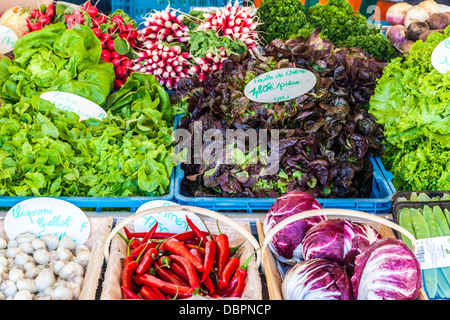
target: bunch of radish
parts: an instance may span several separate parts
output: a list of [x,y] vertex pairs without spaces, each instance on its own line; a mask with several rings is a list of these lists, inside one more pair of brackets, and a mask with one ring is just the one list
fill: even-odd
[[31,16],[27,18],[27,26],[29,30],[29,31],[24,33],[24,35],[30,32],[40,30],[47,25],[51,24],[53,20],[55,17],[55,6],[54,4],[50,4],[41,8],[45,8],[46,9],[42,11],[39,9],[33,9],[31,12]]
[[168,42],[166,43],[179,42],[183,43],[189,41],[189,30],[187,26],[182,24],[184,15],[177,15],[177,11],[172,10],[168,5],[165,10],[157,11],[148,14],[144,19],[144,28],[139,31],[139,40],[145,44],[149,43]]
[[233,6],[230,2],[222,9],[220,9],[213,13],[203,13],[204,20],[202,20],[196,29],[197,31],[211,29],[216,31],[219,36],[225,36],[240,40],[247,46],[248,50],[258,55],[258,34],[256,30],[257,27],[260,23],[256,19],[256,9],[253,7],[248,7],[240,6],[237,0]]
[[170,45],[166,43],[158,42],[160,43],[148,43],[144,49],[138,53],[137,52],[138,58],[134,60],[133,70],[142,73],[146,73],[153,74],[159,82],[169,90],[176,89],[179,79],[188,76],[190,63],[188,60],[190,58],[190,54],[186,52],[182,52],[182,48],[178,45]]
[[198,76],[199,81],[203,80],[207,72],[213,72],[222,69],[222,62],[228,58],[225,48],[222,47],[218,50],[220,51],[215,53],[210,51],[206,53],[204,58],[202,57],[193,57],[194,63],[190,68],[188,73],[192,76]]

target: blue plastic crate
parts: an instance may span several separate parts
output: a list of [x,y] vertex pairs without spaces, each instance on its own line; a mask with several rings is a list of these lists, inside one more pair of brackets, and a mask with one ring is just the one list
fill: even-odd
[[111,11],[113,12],[118,9],[121,9],[128,14],[132,18],[136,20],[138,24],[142,22],[141,19],[146,15],[154,10],[164,10],[170,3],[170,7],[182,11],[180,12],[189,13],[190,9],[194,7],[222,7],[228,2],[225,0],[154,0],[112,0],[111,5]]
[[[73,204],[80,208],[85,209],[101,212],[105,209],[135,212],[144,203],[155,200],[160,200],[171,201],[174,199],[175,181],[175,168],[174,168],[171,175],[169,190],[169,193],[160,197],[147,197],[143,196],[127,197],[53,197]],[[24,197],[18,196],[0,196],[0,207],[5,207],[10,208],[22,201],[35,198],[34,196],[28,196]]]
[[[345,209],[354,210],[377,214],[390,213],[392,206],[392,199],[394,192],[392,182],[385,179],[391,174],[382,168],[377,164],[382,161],[370,156],[374,168],[372,190],[368,198],[326,198],[322,199],[318,198],[317,200],[324,209],[334,208],[335,209]],[[175,200],[178,204],[202,207],[215,211],[243,211],[251,213],[269,210],[276,198],[231,198],[209,197],[189,197],[181,194],[181,182],[184,177],[184,172],[179,164],[176,169],[175,180]]]

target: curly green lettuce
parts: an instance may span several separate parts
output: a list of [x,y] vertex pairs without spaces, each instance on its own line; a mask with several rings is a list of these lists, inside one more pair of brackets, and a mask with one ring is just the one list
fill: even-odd
[[413,45],[409,54],[403,58],[395,58],[385,68],[382,77],[378,80],[374,95],[370,99],[370,111],[384,127],[384,133],[386,140],[387,152],[384,158],[388,169],[392,171],[396,188],[400,190],[447,190],[450,186],[449,166],[450,152],[450,72],[442,74],[435,69],[431,63],[431,55],[435,47],[441,42],[450,36],[450,27],[446,27],[444,34],[434,33],[429,36],[426,42],[418,41]]
[[385,36],[380,33],[380,28],[374,24],[367,22],[365,17],[357,11],[356,13],[347,0],[330,0],[325,4],[317,4],[309,8],[307,12],[307,17],[309,25],[314,28],[320,28],[320,33],[339,47],[357,47],[363,49],[374,57],[385,61],[389,61],[398,56],[396,51],[392,44]]
[[295,0],[265,0],[261,2],[259,9],[258,7],[257,15],[263,24],[259,25],[257,30],[261,32],[262,37],[266,43],[270,43],[273,39],[287,40],[295,36],[300,29],[309,25],[305,13],[305,8],[302,2]]

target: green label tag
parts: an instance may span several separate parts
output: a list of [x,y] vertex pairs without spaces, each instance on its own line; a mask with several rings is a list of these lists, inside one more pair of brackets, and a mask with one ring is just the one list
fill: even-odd
[[316,85],[316,76],[311,72],[307,70],[298,68],[284,68],[271,71],[263,74],[250,81],[246,86],[244,92],[245,96],[252,101],[264,103],[274,103],[288,100],[296,98],[310,91]]

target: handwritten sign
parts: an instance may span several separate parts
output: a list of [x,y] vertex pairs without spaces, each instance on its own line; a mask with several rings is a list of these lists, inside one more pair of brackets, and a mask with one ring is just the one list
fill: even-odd
[[18,39],[18,38],[14,31],[2,25],[0,25],[0,54],[5,54],[10,52],[14,50],[14,47],[15,43]]
[[447,38],[438,44],[433,51],[431,57],[431,61],[434,68],[439,72],[443,74],[444,74],[449,71],[450,71],[450,38]]
[[78,244],[84,244],[90,235],[90,224],[89,220],[83,211],[75,205],[63,200],[52,198],[40,197],[38,198],[25,200],[17,204],[10,209],[5,216],[4,221],[5,232],[9,239],[13,239],[18,235],[25,232],[31,232],[38,237],[47,234],[54,234],[60,237],[67,235]]
[[93,102],[87,99],[77,95],[69,93],[54,91],[49,91],[41,94],[40,98],[49,101],[54,104],[56,108],[73,112],[80,116],[80,121],[85,120],[89,118],[95,118],[101,120],[107,116],[106,111],[102,108]]
[[[178,211],[174,210],[174,211],[156,213],[134,219],[134,228],[136,232],[145,232],[151,229],[158,220],[157,232],[167,232],[180,233],[191,229],[187,226],[186,217],[187,215],[200,230],[207,231],[202,220],[195,214],[191,212]],[[140,206],[136,212],[140,212],[144,210],[158,207],[171,206],[176,206],[177,204],[171,201],[155,200],[154,201],[150,201]]]
[[281,69],[275,70],[260,75],[249,82],[244,89],[245,96],[252,101],[264,103],[274,103],[288,100],[296,98],[310,91],[316,85],[316,76],[310,71],[298,68],[285,68]]

